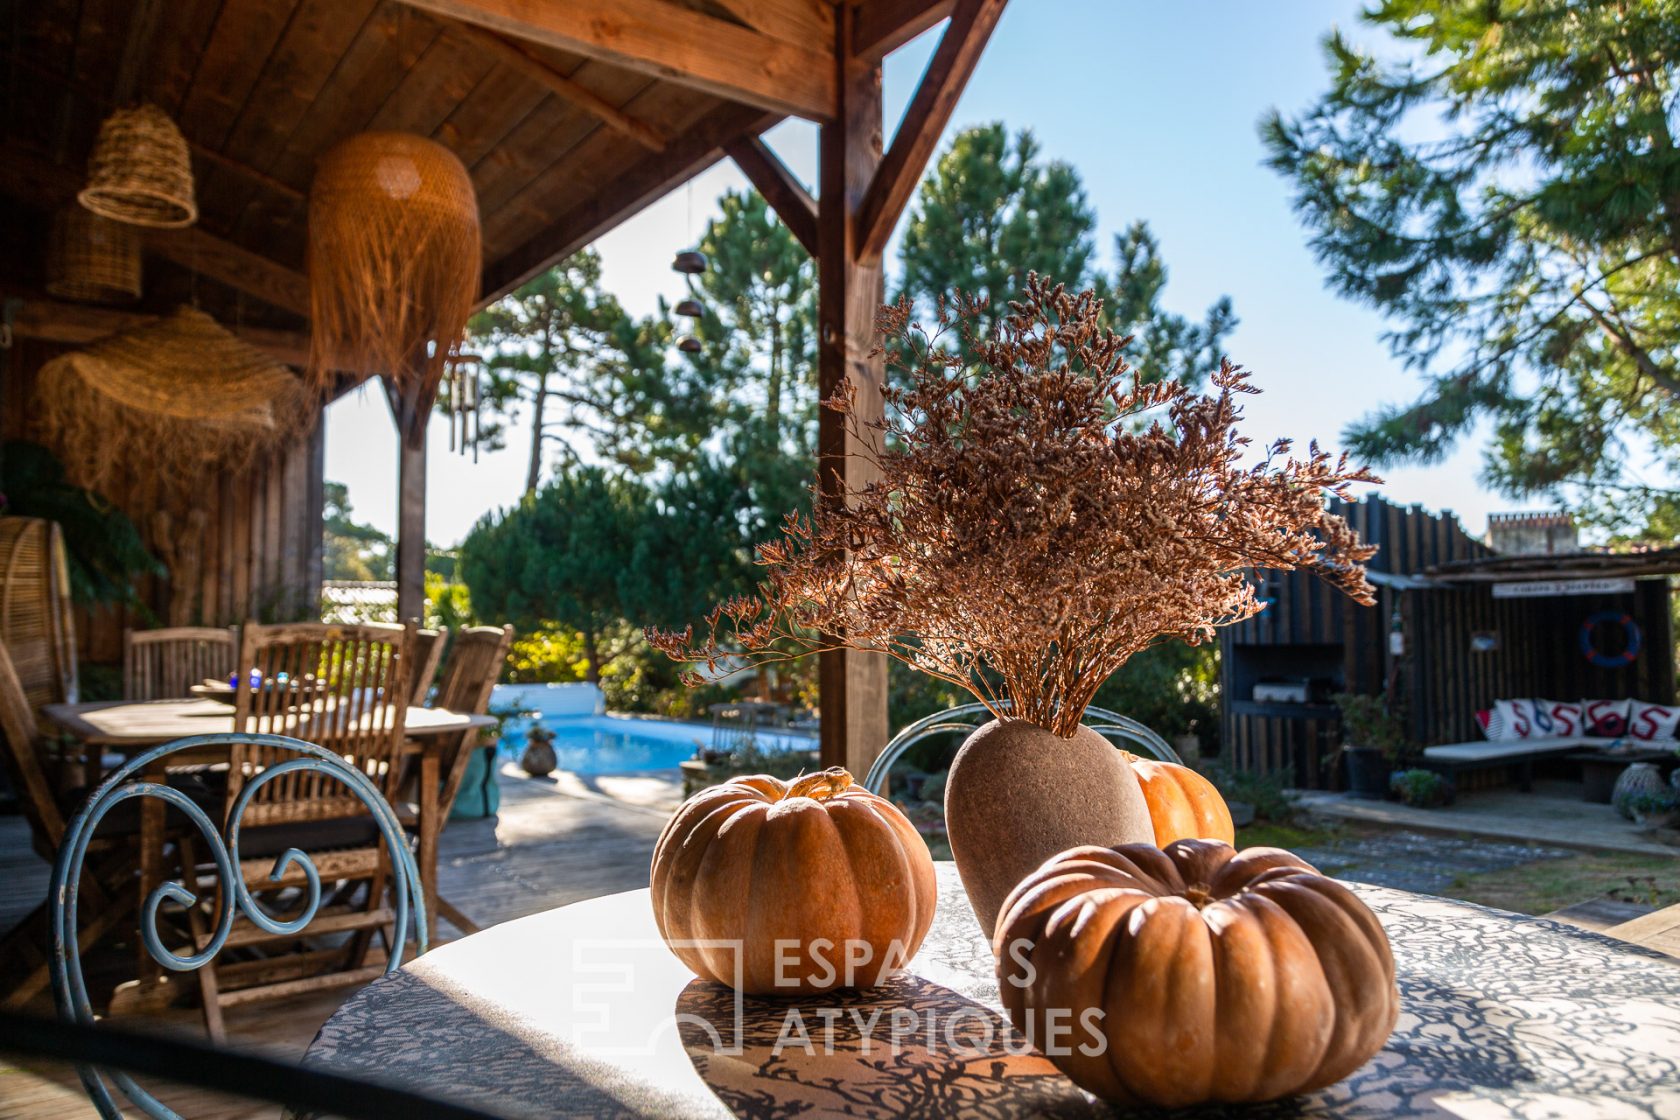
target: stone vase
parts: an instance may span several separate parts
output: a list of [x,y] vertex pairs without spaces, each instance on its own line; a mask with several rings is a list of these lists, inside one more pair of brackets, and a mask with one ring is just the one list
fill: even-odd
[[1148,809],[1136,776],[1118,748],[1083,725],[1072,739],[1063,739],[1029,721],[992,721],[977,729],[964,743],[950,768],[944,800],[947,835],[963,885],[982,930],[991,938],[1005,896],[1028,874],[1052,856],[1074,846],[1154,842]]
[[557,767],[557,756],[550,738],[533,736],[529,740],[520,760],[520,766],[530,776],[540,778],[548,775]]

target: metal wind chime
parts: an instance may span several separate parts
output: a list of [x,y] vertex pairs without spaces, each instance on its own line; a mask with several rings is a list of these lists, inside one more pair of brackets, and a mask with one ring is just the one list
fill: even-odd
[[465,455],[470,450],[474,464],[478,462],[481,399],[480,368],[485,361],[480,355],[455,351],[448,357],[442,385],[442,391],[449,420],[450,450]]
[[[696,249],[677,252],[672,264],[673,271],[692,277],[704,273],[708,267],[706,257]],[[697,321],[703,316],[703,307],[692,294],[679,302],[673,309],[674,314]],[[691,333],[684,333],[677,341],[677,347],[682,353],[697,354],[703,349],[700,340]]]

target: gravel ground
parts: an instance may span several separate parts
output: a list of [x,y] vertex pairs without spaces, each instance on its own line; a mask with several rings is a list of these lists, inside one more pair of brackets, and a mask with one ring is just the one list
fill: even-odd
[[1321,846],[1296,848],[1296,853],[1322,871],[1335,877],[1427,894],[1444,894],[1457,876],[1499,870],[1543,859],[1563,859],[1579,854],[1568,849],[1407,831],[1397,831],[1368,835],[1348,835]]

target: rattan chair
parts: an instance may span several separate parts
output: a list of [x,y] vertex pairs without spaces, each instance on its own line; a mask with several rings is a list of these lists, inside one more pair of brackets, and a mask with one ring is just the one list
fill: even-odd
[[[487,711],[492,690],[501,673],[514,635],[513,627],[466,627],[454,635],[436,692],[436,707],[460,714],[481,715]],[[422,806],[402,806],[404,825],[417,835],[421,874],[428,891],[429,912],[434,922],[440,914],[464,934],[476,933],[480,927],[437,892],[437,840],[452,810],[474,750],[479,747],[482,731],[474,728],[460,735],[452,755],[445,754],[435,804],[428,809],[433,819],[428,828]]]
[[179,627],[153,630],[124,630],[123,693],[125,700],[138,701],[187,697],[192,687],[208,679],[225,681],[234,673],[238,649],[238,628]]
[[[393,921],[384,897],[393,857],[367,815],[367,801],[330,767],[297,767],[270,778],[295,751],[288,741],[273,746],[276,735],[318,746],[362,776],[384,802],[392,800],[401,771],[414,628],[382,624],[248,624],[243,629],[223,819],[240,823],[240,879],[246,889],[272,895],[317,890],[316,879],[334,884],[315,929],[348,936],[336,945],[303,947],[290,924],[277,930],[254,919],[236,930],[230,940],[244,960],[211,962],[196,971],[208,1030],[214,1040],[223,1037],[222,1008],[258,1000],[363,983],[384,970],[366,962],[372,936]],[[190,835],[183,839],[184,863],[203,879],[209,871]],[[202,907],[188,910],[196,937],[211,936]],[[310,853],[312,866],[285,857],[289,849]],[[399,858],[409,858],[405,839]]]

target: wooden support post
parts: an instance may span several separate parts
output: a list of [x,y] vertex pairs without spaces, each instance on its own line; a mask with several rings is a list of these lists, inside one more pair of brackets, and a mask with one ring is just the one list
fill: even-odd
[[[846,377],[856,386],[856,419],[866,422],[883,416],[884,359],[870,356],[875,344],[875,317],[885,291],[879,257],[860,259],[860,207],[882,156],[882,100],[880,63],[854,59],[845,47],[852,42],[855,7],[837,5],[837,105],[833,121],[821,126],[819,145],[818,263],[819,267],[819,387],[826,399]],[[844,766],[860,779],[888,741],[886,660],[885,655],[841,650],[820,654],[821,754],[823,766]],[[877,473],[840,415],[826,409],[820,413],[818,439],[820,501],[844,501],[845,490],[863,487]]]
[[426,416],[419,415],[418,391],[413,387],[399,394],[386,381],[386,390],[399,440],[398,519],[394,559],[397,588],[397,621],[423,620],[424,601],[426,469]]

